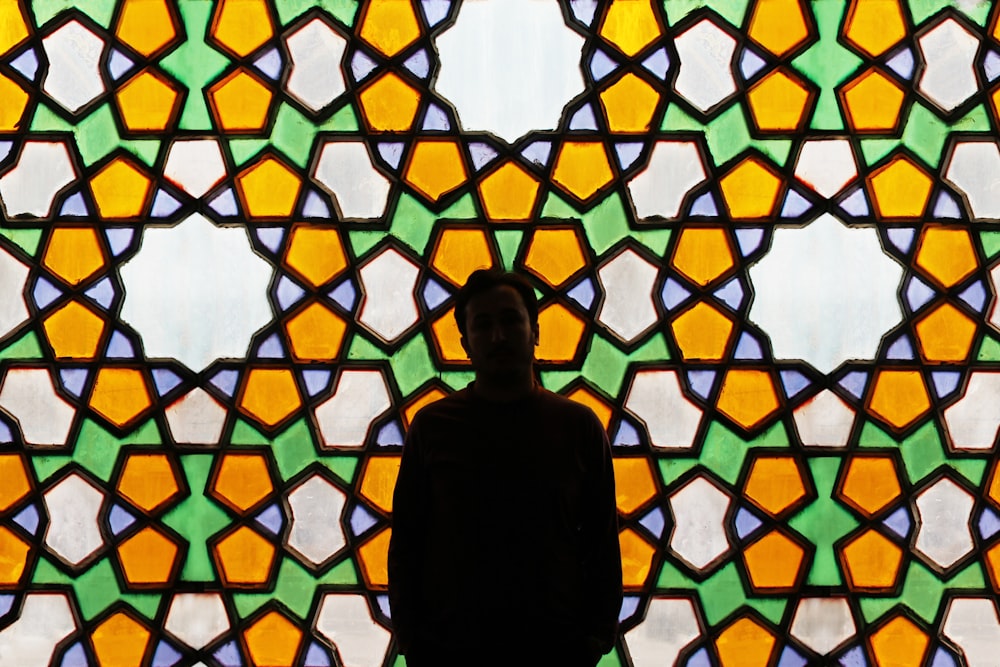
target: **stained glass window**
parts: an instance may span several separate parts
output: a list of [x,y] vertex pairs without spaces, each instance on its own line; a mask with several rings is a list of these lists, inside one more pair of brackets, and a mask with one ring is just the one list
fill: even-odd
[[625,577],[620,639],[601,665],[995,665],[1000,639],[1000,481],[995,456],[1000,420],[1000,141],[1000,12],[986,2],[914,0],[113,0],[0,0],[0,666],[403,666],[392,638],[386,595],[386,552],[402,438],[415,411],[472,379],[452,316],[454,291],[476,267],[497,266],[525,272],[541,297],[539,373],[546,386],[594,408],[613,440]]

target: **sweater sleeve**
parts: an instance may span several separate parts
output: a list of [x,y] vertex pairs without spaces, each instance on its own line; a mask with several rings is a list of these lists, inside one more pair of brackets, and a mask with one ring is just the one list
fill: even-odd
[[419,616],[419,581],[421,549],[420,543],[423,532],[423,502],[418,423],[416,419],[408,431],[403,449],[401,464],[393,495],[392,518],[392,530],[388,552],[388,580],[390,609],[393,626],[400,652],[405,655],[412,644],[416,620]]

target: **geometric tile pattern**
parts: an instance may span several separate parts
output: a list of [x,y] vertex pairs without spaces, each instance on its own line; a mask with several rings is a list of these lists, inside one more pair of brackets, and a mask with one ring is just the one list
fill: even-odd
[[620,638],[601,665],[993,665],[1000,634],[1000,473],[995,457],[1000,421],[1000,11],[989,3],[623,0],[538,4],[447,0],[179,0],[105,0],[87,3],[0,1],[0,665],[403,665],[389,630],[386,554],[402,438],[416,410],[472,379],[452,316],[454,291],[476,267],[501,266],[526,272],[540,297],[539,371],[544,385],[594,409],[613,441],[625,586]]

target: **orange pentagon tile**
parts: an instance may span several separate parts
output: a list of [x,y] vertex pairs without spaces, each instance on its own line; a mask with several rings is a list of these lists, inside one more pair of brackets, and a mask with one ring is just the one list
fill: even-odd
[[253,368],[248,372],[239,404],[241,410],[268,427],[274,427],[298,409],[301,405],[301,398],[291,370],[274,368]]
[[756,42],[775,55],[780,57],[785,55],[802,45],[809,37],[809,18],[811,11],[805,9],[799,0],[757,0],[754,5],[747,34]]
[[877,213],[882,219],[910,219],[922,217],[927,207],[932,187],[932,180],[925,170],[906,156],[898,156],[889,163],[879,168],[868,177],[869,186]]
[[916,370],[879,370],[876,376],[869,401],[870,412],[898,430],[902,430],[915,422],[927,413],[931,406],[927,389],[920,371]]
[[948,302],[944,302],[919,320],[914,325],[919,348],[923,359],[931,363],[941,362],[958,363],[963,362],[968,358],[977,328],[976,323],[964,313]]
[[749,430],[761,423],[777,410],[780,406],[771,376],[767,371],[733,368],[726,373],[717,403],[718,410],[745,429]]
[[582,404],[590,408],[595,414],[604,426],[605,429],[609,428],[611,419],[613,412],[611,406],[601,397],[586,387],[580,387],[567,394],[567,398]]
[[93,359],[96,355],[98,347],[105,329],[105,321],[89,308],[78,301],[74,300],[68,302],[45,317],[42,324],[47,340],[52,347],[54,356],[58,359]]
[[243,514],[256,506],[272,494],[274,488],[264,455],[258,452],[228,452],[222,458],[213,476],[209,490],[210,495],[238,513]]
[[25,461],[22,455],[13,453],[0,454],[0,478],[4,483],[0,487],[0,514],[17,503],[29,493],[32,487],[32,483],[25,466]]
[[853,456],[845,463],[845,470],[837,491],[838,499],[857,510],[867,517],[872,517],[897,499],[902,492],[894,459],[888,456],[871,455],[869,456]]
[[359,28],[358,33],[362,39],[386,56],[391,57],[397,54],[418,39],[421,32],[417,18],[410,0],[370,0],[363,15],[358,22]]
[[912,621],[905,616],[899,615],[888,621],[872,634],[869,641],[874,660],[874,664],[878,667],[898,666],[903,667],[918,667],[924,663],[924,659],[928,649],[930,637]]
[[391,528],[385,528],[359,546],[357,550],[358,559],[362,575],[365,583],[369,589],[384,590],[388,587],[388,567],[387,563],[389,542],[391,535]]
[[846,40],[860,51],[872,58],[878,57],[906,36],[906,23],[899,0],[852,0],[844,24],[843,35]]
[[903,89],[885,73],[873,67],[859,75],[840,90],[841,104],[844,110],[846,119],[851,130],[860,133],[894,133],[901,123],[901,111],[905,96]]
[[447,363],[470,364],[468,357],[461,343],[461,335],[454,317],[454,307],[431,323],[431,328],[435,350],[443,362]]
[[705,286],[735,266],[734,255],[726,231],[720,227],[685,227],[681,231],[673,251],[671,263],[678,271],[698,285]]
[[755,220],[769,217],[773,214],[783,185],[781,177],[761,158],[750,156],[741,161],[720,178],[719,184],[723,198],[732,218],[738,220]]
[[371,456],[366,460],[361,476],[359,494],[377,508],[388,513],[392,513],[392,505],[393,493],[400,466],[400,456]]
[[19,585],[27,567],[27,560],[31,547],[14,533],[5,527],[0,525],[0,590],[12,588]]
[[801,505],[807,496],[806,482],[803,478],[803,471],[795,457],[784,455],[760,454],[753,459],[742,493],[756,505],[772,516],[777,517]]
[[127,219],[139,217],[145,209],[148,197],[151,190],[152,182],[143,169],[126,157],[118,156],[108,163],[90,179],[90,186],[100,216],[105,219]]
[[995,507],[1000,508],[1000,461],[996,461],[993,466],[988,485],[986,495],[987,500],[991,501]]
[[99,368],[89,403],[91,408],[117,427],[121,428],[140,417],[153,403],[142,371],[134,368],[110,367]]
[[422,140],[415,143],[404,173],[404,180],[431,202],[436,202],[444,196],[465,184],[467,177],[467,173],[458,143],[451,140]]
[[588,200],[611,182],[614,176],[604,144],[596,141],[566,141],[559,149],[552,175],[553,182],[566,192],[583,201]]
[[150,645],[151,634],[148,628],[130,615],[119,611],[110,616],[99,624],[91,633],[91,641],[99,667],[134,667],[143,663]]
[[751,586],[756,592],[769,592],[790,591],[795,588],[802,573],[806,555],[805,549],[780,530],[775,529],[745,548],[742,553],[743,560]]
[[610,4],[599,29],[599,35],[622,51],[626,56],[633,56],[660,37],[662,33],[651,0],[616,0]]
[[655,496],[657,492],[655,474],[647,457],[618,457],[613,460],[613,464],[615,480],[617,508],[622,515],[630,515],[639,509]]
[[284,325],[293,357],[297,361],[311,362],[316,361],[333,361],[339,357],[344,341],[347,325],[343,318],[318,301],[314,301],[290,317]]
[[490,237],[485,229],[477,227],[449,227],[441,231],[431,257],[431,265],[437,272],[456,286],[462,285],[473,271],[483,268],[490,268],[498,264]]
[[850,590],[856,592],[885,593],[894,590],[900,578],[903,553],[900,547],[877,531],[869,528],[849,541],[839,549],[841,566]]
[[747,92],[747,101],[753,122],[758,131],[768,133],[772,132],[779,133],[799,132],[808,118],[807,110],[811,105],[813,94],[799,78],[786,69],[777,69],[766,75],[754,84]]
[[942,287],[949,288],[957,284],[973,273],[978,267],[978,260],[969,229],[959,227],[937,225],[926,225],[921,232],[914,260],[917,267]]
[[207,91],[209,106],[216,124],[223,133],[254,133],[263,130],[267,124],[273,98],[273,91],[255,75],[245,68],[239,68],[221,80],[212,85]]
[[291,216],[302,185],[300,177],[282,161],[273,156],[266,156],[244,170],[236,177],[236,186],[247,213],[251,218],[287,218]]
[[402,410],[402,415],[404,427],[408,427],[416,413],[422,408],[427,405],[443,398],[447,395],[440,387],[432,387],[409,399]]
[[657,551],[655,547],[647,542],[642,536],[630,528],[625,528],[619,532],[619,541],[621,554],[623,585],[626,590],[637,590],[642,588],[646,583],[652,568],[652,563]]
[[660,100],[659,94],[641,78],[629,71],[617,81],[602,91],[599,96],[609,130],[616,133],[644,133],[650,130],[655,110]]
[[218,44],[231,53],[241,58],[246,57],[274,35],[274,26],[266,0],[219,0],[216,4],[209,30],[210,37]]
[[293,667],[303,636],[302,631],[283,614],[277,611],[269,611],[255,621],[243,631],[243,638],[253,666],[260,667]]
[[124,0],[121,4],[121,10],[115,29],[115,35],[142,55],[148,58],[160,52],[178,36],[177,19],[173,10],[174,5],[167,0]]
[[150,67],[130,79],[115,92],[115,100],[127,132],[161,132],[171,129],[177,117],[180,107],[180,93],[172,82],[159,72]]
[[70,285],[77,285],[93,275],[104,267],[106,262],[104,253],[96,231],[93,227],[54,227],[48,241],[42,259],[42,264],[55,275]]
[[314,287],[319,287],[341,274],[346,268],[348,263],[342,238],[337,228],[333,226],[300,224],[292,227],[283,262]]
[[539,334],[539,343],[536,349],[536,358],[541,362],[569,362],[576,358],[586,327],[586,322],[572,310],[557,302],[553,302],[540,309],[538,316]]
[[735,326],[731,319],[714,307],[700,300],[694,306],[675,317],[670,323],[670,328],[684,361],[697,360],[720,361],[724,356]]
[[177,571],[179,547],[172,539],[153,526],[147,526],[117,546],[117,555],[127,586],[136,589],[169,587]]
[[421,97],[419,91],[391,71],[383,74],[362,89],[358,95],[359,105],[370,132],[408,132],[412,127]]
[[118,493],[136,506],[148,513],[152,513],[178,498],[181,488],[177,478],[179,472],[169,455],[161,452],[146,452],[133,450],[128,453],[116,486]]
[[771,631],[750,617],[744,617],[738,619],[726,627],[715,640],[715,647],[719,656],[721,667],[765,667],[770,664],[776,645],[776,637]]
[[525,268],[554,288],[558,288],[577,272],[587,266],[588,261],[584,249],[584,242],[577,227],[544,227],[536,229],[530,238],[527,252],[524,260]]
[[19,0],[0,0],[0,54],[3,54],[29,36],[29,29],[23,5]]
[[514,161],[508,161],[482,179],[477,186],[486,216],[491,220],[525,221],[530,219],[537,199],[540,187],[539,180]]
[[275,564],[275,547],[266,539],[247,526],[241,526],[220,540],[213,546],[212,553],[216,568],[224,585],[229,587],[244,588],[258,588],[266,585]]
[[6,133],[15,132],[23,129],[24,116],[30,99],[28,92],[14,80],[0,74],[0,97],[4,102],[0,107],[0,133]]
[[1000,593],[1000,543],[995,543],[983,552],[983,560],[984,568],[988,574],[990,585],[995,593]]

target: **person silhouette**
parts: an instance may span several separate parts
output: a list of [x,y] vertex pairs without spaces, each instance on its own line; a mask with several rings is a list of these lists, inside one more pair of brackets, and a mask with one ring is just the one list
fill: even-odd
[[481,269],[471,274],[456,296],[455,315],[464,348],[474,371],[474,382],[417,412],[407,432],[395,489],[388,563],[390,612],[399,651],[410,667],[450,665],[541,665],[592,666],[614,646],[622,597],[622,581],[613,467],[607,434],[591,409],[541,387],[534,372],[534,351],[539,339],[538,306],[533,287],[521,275]]

